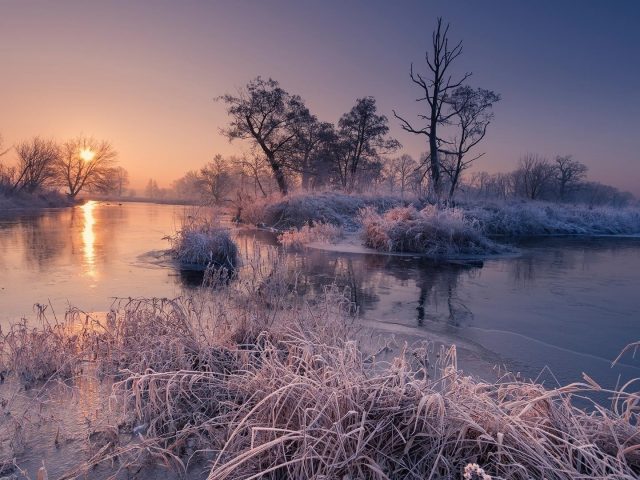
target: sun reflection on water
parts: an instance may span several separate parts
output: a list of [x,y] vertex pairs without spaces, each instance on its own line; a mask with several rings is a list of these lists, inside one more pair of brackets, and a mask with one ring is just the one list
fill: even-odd
[[96,222],[93,213],[96,203],[93,201],[88,201],[81,207],[84,214],[84,224],[82,234],[83,248],[83,252],[85,268],[85,273],[90,277],[95,278],[97,274],[95,266],[95,234],[93,228]]

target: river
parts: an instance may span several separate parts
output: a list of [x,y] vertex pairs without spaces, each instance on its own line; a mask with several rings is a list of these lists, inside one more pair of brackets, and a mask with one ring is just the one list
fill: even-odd
[[[628,355],[613,369],[610,364],[626,344],[640,339],[640,238],[598,238],[586,239],[574,238],[531,239],[518,243],[521,255],[462,264],[429,261],[420,257],[332,252],[314,249],[289,254],[290,261],[298,263],[302,289],[313,290],[334,282],[346,289],[368,325],[398,342],[432,338],[457,344],[465,366],[470,372],[489,375],[496,364],[528,378],[540,378],[549,384],[578,381],[584,371],[607,387],[640,375],[639,363]],[[197,287],[199,278],[177,270],[158,253],[169,247],[165,237],[175,231],[184,216],[193,213],[189,207],[136,203],[91,202],[78,207],[0,217],[0,325],[4,326],[23,317],[34,318],[34,303],[46,304],[49,314],[63,315],[69,304],[86,311],[107,311],[114,297],[176,297]],[[236,234],[242,249],[249,249],[254,237],[265,244],[275,241],[269,232],[246,231]]]

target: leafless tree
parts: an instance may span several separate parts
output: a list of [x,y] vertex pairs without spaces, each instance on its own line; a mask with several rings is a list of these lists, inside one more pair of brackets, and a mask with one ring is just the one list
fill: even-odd
[[107,169],[98,181],[91,183],[88,187],[91,191],[98,192],[103,194],[114,195],[121,197],[129,183],[129,175],[127,170],[120,166]]
[[199,172],[205,194],[210,200],[217,204],[225,200],[227,196],[233,189],[233,179],[230,170],[230,164],[219,154],[214,156],[213,160],[204,167]]
[[56,165],[60,157],[60,149],[56,143],[50,139],[45,139],[36,136],[31,139],[21,142],[16,146],[16,150],[18,157],[18,162],[14,176],[13,183],[13,191],[22,191],[33,192],[38,189],[53,184],[56,177]]
[[221,131],[230,141],[237,139],[250,139],[258,146],[265,155],[281,193],[286,196],[289,188],[285,170],[287,161],[296,153],[299,123],[309,118],[309,113],[302,100],[299,96],[289,94],[279,86],[278,82],[272,79],[263,80],[260,76],[248,83],[235,97],[229,94],[219,97],[227,106],[227,112],[231,119],[227,129]]
[[554,169],[551,163],[547,159],[535,154],[527,154],[520,160],[519,167],[514,173],[515,190],[521,195],[532,200],[539,199],[542,194],[549,188],[554,175]]
[[418,164],[409,154],[404,154],[399,157],[393,158],[385,163],[384,170],[386,179],[392,192],[397,185],[400,190],[401,197],[404,198],[405,193],[409,188],[416,177],[415,173],[418,168]]
[[438,133],[439,127],[447,124],[456,112],[447,112],[446,103],[448,96],[457,88],[461,86],[471,73],[464,74],[460,80],[453,81],[450,71],[451,64],[462,54],[462,41],[450,48],[448,41],[449,24],[443,26],[442,18],[438,18],[436,30],[432,33],[432,53],[426,52],[425,57],[429,72],[424,76],[414,71],[412,62],[410,70],[410,80],[421,89],[421,96],[415,101],[422,102],[427,101],[427,114],[418,115],[419,119],[426,124],[421,128],[413,125],[394,111],[394,116],[400,120],[402,128],[407,132],[426,136],[429,144],[429,170],[434,190],[437,196],[440,196],[442,184],[439,151],[443,142]]
[[564,202],[567,194],[578,188],[583,180],[585,179],[588,168],[580,162],[575,160],[569,155],[567,156],[557,156],[555,160],[555,178],[557,183],[559,199]]
[[486,135],[487,128],[493,117],[492,109],[494,104],[500,100],[500,96],[492,91],[484,89],[474,89],[468,86],[460,86],[453,91],[447,102],[454,115],[451,120],[458,132],[446,146],[442,163],[442,169],[449,178],[449,199],[452,199],[459,182],[462,172],[470,167],[473,162],[485,154],[480,153],[467,158],[469,151],[479,144]]
[[380,155],[391,153],[401,147],[397,140],[388,137],[389,130],[387,116],[377,114],[376,100],[372,97],[365,97],[356,100],[355,106],[341,117],[338,123],[338,143],[335,154],[335,161],[341,186],[347,190],[351,190],[355,187],[359,174],[376,165]]
[[60,184],[67,189],[67,194],[74,199],[84,188],[95,188],[105,183],[117,158],[117,153],[109,142],[97,140],[93,138],[81,136],[66,142],[63,146],[61,155],[57,164],[57,173]]

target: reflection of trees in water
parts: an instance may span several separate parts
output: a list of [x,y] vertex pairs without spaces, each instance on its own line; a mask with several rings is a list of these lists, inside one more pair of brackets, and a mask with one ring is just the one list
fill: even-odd
[[18,250],[22,251],[25,264],[30,268],[44,269],[56,260],[68,246],[68,233],[63,227],[68,224],[69,214],[68,210],[46,212],[44,215],[21,217],[12,228]]
[[[44,270],[59,260],[68,257],[71,264],[75,265],[79,262],[70,258],[76,256],[81,260],[83,253],[83,241],[82,232],[84,227],[85,219],[80,206],[66,209],[48,211],[38,215],[18,217],[3,227],[4,231],[2,236],[5,256],[14,255],[18,252],[22,253],[24,264],[29,268]],[[125,208],[121,208],[105,206],[98,206],[94,209],[95,221],[93,227],[95,238],[96,259],[101,257],[104,261],[110,259],[115,247],[114,239],[119,234],[118,225],[126,220],[128,212]],[[14,245],[9,250],[6,245]]]
[[[471,318],[473,314],[457,295],[458,285],[462,274],[473,275],[482,267],[482,263],[464,264],[432,264],[423,265],[417,272],[416,284],[419,290],[419,294],[417,310],[417,326],[424,326],[425,320],[438,322],[442,320],[449,325],[458,327],[465,320]],[[440,304],[444,301],[445,305],[444,314],[440,313]]]
[[417,289],[416,321],[419,326],[424,325],[425,321],[442,321],[457,326],[472,314],[456,294],[461,274],[469,275],[481,267],[481,264],[465,265],[434,262],[421,258],[377,255],[358,255],[311,251],[307,251],[305,255],[291,258],[300,274],[300,283],[303,293],[319,294],[326,285],[333,284],[345,289],[351,300],[363,314],[375,311],[381,300],[380,292],[396,287]]

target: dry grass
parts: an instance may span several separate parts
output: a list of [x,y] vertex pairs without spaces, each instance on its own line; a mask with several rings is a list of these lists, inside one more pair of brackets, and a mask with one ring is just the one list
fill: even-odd
[[419,253],[432,257],[460,257],[504,253],[510,251],[508,247],[499,245],[485,237],[476,222],[466,219],[462,210],[433,206],[428,206],[419,211],[412,207],[396,207],[380,215],[372,209],[363,209],[360,214],[363,227],[363,237],[366,246],[382,251]]
[[204,270],[209,267],[223,267],[233,271],[238,265],[238,249],[227,228],[220,226],[217,222],[205,220],[196,216],[189,217],[184,221],[180,230],[173,236],[169,238],[171,245],[171,254],[180,264],[183,268],[198,269]]
[[292,229],[284,232],[277,237],[280,244],[287,248],[297,250],[301,249],[306,245],[313,242],[334,243],[345,236],[342,228],[331,224],[321,223],[317,223],[313,225],[305,225],[298,229]]
[[[22,376],[32,362],[45,362],[47,374],[70,375],[82,364],[91,362],[97,375],[115,380],[110,402],[122,416],[113,426],[109,442],[64,478],[82,476],[98,465],[118,471],[128,465],[161,462],[182,473],[194,462],[211,462],[204,476],[210,479],[291,478],[434,479],[481,475],[507,479],[636,479],[640,473],[640,433],[638,426],[639,394],[628,385],[610,395],[613,400],[610,410],[594,403],[590,413],[576,407],[571,398],[604,391],[590,379],[553,390],[507,377],[490,384],[465,375],[457,369],[455,347],[444,349],[432,358],[426,345],[402,349],[389,364],[363,352],[352,324],[352,307],[335,288],[318,297],[303,300],[294,292],[295,277],[280,257],[265,258],[257,254],[247,262],[233,283],[213,282],[215,290],[186,300],[144,299],[119,301],[107,318],[70,316],[61,327],[44,322],[35,331],[19,328],[5,335],[2,357],[9,372]],[[30,340],[36,341],[29,351],[20,349]],[[58,345],[63,355],[52,355]]]

